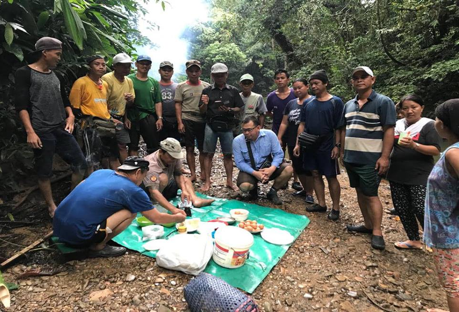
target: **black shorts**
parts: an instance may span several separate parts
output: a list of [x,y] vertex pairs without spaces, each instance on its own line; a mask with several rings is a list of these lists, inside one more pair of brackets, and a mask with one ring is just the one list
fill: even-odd
[[178,185],[175,180],[175,178],[169,180],[168,185],[162,190],[162,194],[168,201],[174,199],[177,195],[179,189]]
[[[237,184],[238,188],[242,183],[248,183],[252,185],[256,185],[259,181],[256,177],[252,175],[242,171],[240,171],[237,178]],[[273,180],[280,176],[280,175],[283,171],[290,164],[284,163],[282,163],[274,172],[271,176],[270,175],[269,181]]]
[[183,143],[184,143],[186,147],[194,147],[195,145],[195,139],[196,139],[199,151],[203,151],[203,148],[205,132],[206,123],[204,122],[197,122],[189,120],[184,120],[182,121],[185,127],[185,132],[186,133],[182,134],[183,138]]
[[157,130],[156,121],[156,117],[152,115],[149,115],[144,118],[138,121],[132,122],[131,127],[129,131],[130,140],[129,149],[137,152],[139,148],[140,134],[147,146],[147,153],[149,154],[154,152],[159,149],[159,139],[160,135]]
[[304,155],[303,158],[304,164],[303,166],[305,170],[313,171],[314,170],[318,171],[320,175],[323,175],[327,177],[336,177],[340,173],[337,159],[331,159],[331,151],[320,152],[316,151],[304,151]]
[[107,233],[106,231],[107,225],[107,221],[105,220],[100,223],[100,224],[94,234],[91,238],[79,244],[66,244],[72,247],[79,248],[87,248],[91,246],[92,245],[98,244],[104,241],[106,237]]
[[294,156],[293,152],[294,146],[288,146],[288,150],[289,158],[290,158],[292,162],[292,166],[296,174],[303,174],[307,176],[312,176],[312,175],[311,171],[307,170],[304,169],[303,164],[303,157],[304,151],[303,153],[303,148],[300,147],[300,153],[299,157]]
[[87,127],[82,131],[83,139],[83,145],[82,149],[87,161],[90,166],[98,165],[100,163],[101,159],[110,157],[113,158],[119,158],[119,150],[117,140],[115,136],[111,137],[101,137],[96,129],[91,127]]
[[166,118],[167,117],[163,118],[163,127],[161,131],[160,132],[160,142],[165,139],[170,137],[175,139],[179,141],[181,140],[181,137],[178,131],[178,125],[176,119],[175,121],[166,119]]
[[42,143],[42,149],[33,149],[35,158],[35,169],[39,178],[48,178],[52,177],[53,157],[56,152],[64,161],[70,164],[73,172],[79,172],[83,174],[87,167],[87,163],[82,151],[73,135],[69,133],[62,128],[58,128],[46,133],[37,133]]

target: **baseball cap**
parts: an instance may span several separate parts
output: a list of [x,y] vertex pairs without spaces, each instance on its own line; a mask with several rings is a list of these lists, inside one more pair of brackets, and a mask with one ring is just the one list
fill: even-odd
[[374,77],[374,73],[373,72],[369,67],[365,66],[360,66],[356,67],[353,71],[352,74],[353,76],[356,72],[363,71],[369,75],[369,76]]
[[55,38],[49,37],[42,37],[35,43],[35,47],[36,51],[51,50],[62,49],[62,42],[59,40]]
[[123,52],[116,55],[115,56],[113,59],[113,65],[120,63],[132,63],[130,56]]
[[172,63],[168,61],[164,61],[160,63],[159,68],[167,67],[171,67],[173,69],[174,67]]
[[136,156],[130,156],[125,159],[125,160],[122,165],[117,168],[120,170],[133,170],[141,168],[144,169],[148,169],[149,165],[148,161],[140,157]]
[[186,69],[190,68],[192,66],[196,66],[200,68],[201,70],[201,65],[200,61],[196,60],[190,60],[186,62]]
[[166,138],[166,139],[160,142],[160,148],[164,151],[171,155],[172,157],[176,159],[180,159],[184,158],[179,141],[173,138]]
[[138,56],[136,61],[138,62],[143,61],[147,61],[152,62],[151,58],[149,56],[145,55],[140,55]]
[[222,73],[226,73],[228,72],[228,68],[225,64],[221,63],[216,63],[212,66],[211,71],[212,74]]
[[241,82],[245,80],[249,80],[253,82],[254,80],[253,76],[249,74],[245,74],[241,76],[240,81]]

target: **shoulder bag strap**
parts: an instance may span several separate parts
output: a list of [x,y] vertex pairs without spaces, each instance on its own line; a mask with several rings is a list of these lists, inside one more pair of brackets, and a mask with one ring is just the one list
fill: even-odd
[[254,160],[253,153],[251,148],[250,141],[246,140],[246,142],[248,149],[250,159],[252,168],[255,170],[256,170],[255,162]]

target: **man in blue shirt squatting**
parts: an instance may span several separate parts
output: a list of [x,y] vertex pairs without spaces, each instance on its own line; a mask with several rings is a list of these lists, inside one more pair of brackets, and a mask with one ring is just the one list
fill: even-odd
[[158,212],[152,204],[146,192],[138,187],[146,176],[149,169],[149,162],[137,156],[130,156],[124,161],[123,165],[119,166],[117,171],[109,170],[99,170],[93,173],[76,187],[61,203],[56,210],[53,223],[54,235],[58,237],[60,241],[78,248],[89,248],[88,257],[114,257],[123,255],[127,250],[123,247],[107,246],[107,242],[116,236],[129,226],[139,211],[151,221],[159,224],[173,222],[183,222],[186,215],[182,213],[168,214]]
[[233,142],[233,153],[236,165],[240,171],[237,180],[237,186],[244,192],[250,192],[250,198],[253,199],[258,196],[258,189],[257,185],[259,181],[265,184],[274,179],[273,185],[267,194],[267,198],[277,205],[281,205],[282,203],[278,196],[277,192],[291,177],[293,173],[293,169],[291,165],[283,162],[284,154],[275,133],[270,130],[262,130],[257,117],[249,116],[244,119],[242,123],[242,130],[243,134],[238,135]]
[[371,244],[373,248],[383,250],[385,246],[381,228],[383,211],[382,205],[378,195],[378,189],[381,178],[387,171],[389,167],[389,157],[393,146],[394,128],[396,121],[396,112],[394,103],[391,99],[374,91],[373,86],[376,79],[372,70],[365,66],[359,66],[352,71],[352,84],[357,94],[355,98],[348,101],[345,105],[341,121],[338,127],[341,129],[341,136],[343,161],[347,171],[351,187],[356,189],[359,206],[364,219],[364,224],[346,226],[348,231],[372,234]]

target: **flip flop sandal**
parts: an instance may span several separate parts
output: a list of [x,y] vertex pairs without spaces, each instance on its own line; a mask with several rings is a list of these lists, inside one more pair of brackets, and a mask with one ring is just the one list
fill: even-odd
[[416,247],[406,242],[397,242],[393,245],[398,249],[411,249],[420,250],[423,248],[421,247]]

